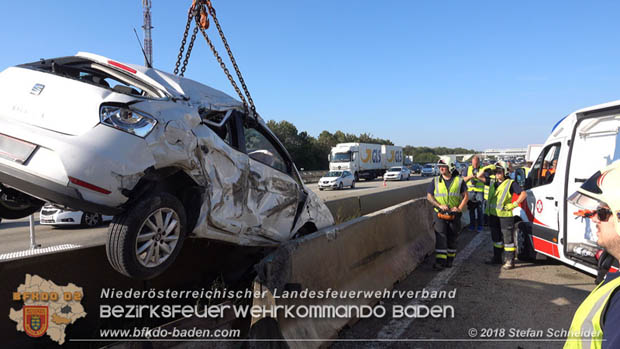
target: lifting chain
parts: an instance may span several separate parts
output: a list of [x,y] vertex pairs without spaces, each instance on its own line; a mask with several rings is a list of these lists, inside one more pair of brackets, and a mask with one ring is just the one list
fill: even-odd
[[[198,30],[200,30],[210,48],[225,74],[238,95],[246,111],[253,117],[257,117],[256,109],[252,98],[224,34],[220,24],[217,19],[215,10],[212,5],[210,0],[194,0],[188,12],[188,18],[176,64],[174,74],[178,74],[181,61],[187,40],[192,19],[196,22],[181,69],[181,77],[183,76],[187,66]],[[211,15],[227,52],[240,83],[243,89],[243,94],[235,80],[210,39],[205,31],[209,26],[208,14]]]

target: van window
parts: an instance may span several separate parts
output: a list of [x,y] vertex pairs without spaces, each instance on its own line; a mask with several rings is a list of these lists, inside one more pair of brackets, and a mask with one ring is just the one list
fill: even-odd
[[526,188],[531,188],[552,183],[554,179],[561,147],[561,143],[554,143],[544,148],[536,162],[531,169],[526,182]]

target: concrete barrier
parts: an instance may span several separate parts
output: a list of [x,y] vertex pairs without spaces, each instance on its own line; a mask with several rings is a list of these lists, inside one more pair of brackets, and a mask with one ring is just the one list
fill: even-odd
[[[256,268],[258,273],[257,280],[264,286],[276,294],[287,288],[294,287],[319,291],[334,290],[391,290],[395,282],[404,278],[419,265],[426,256],[434,250],[434,234],[432,228],[432,220],[433,212],[425,199],[421,198],[403,203],[317,232],[301,239],[286,243],[261,261]],[[344,318],[310,319],[296,319],[279,316],[278,321],[285,338],[292,339],[287,343],[292,347],[317,347],[324,343],[304,341],[294,341],[294,339],[327,339],[336,337],[339,330],[353,319]],[[355,298],[301,299],[276,299],[277,305],[355,305],[374,304],[378,298]]]
[[327,170],[318,170],[316,171],[300,171],[300,176],[301,174],[302,179],[305,184],[314,183],[319,182],[317,181],[329,171]]

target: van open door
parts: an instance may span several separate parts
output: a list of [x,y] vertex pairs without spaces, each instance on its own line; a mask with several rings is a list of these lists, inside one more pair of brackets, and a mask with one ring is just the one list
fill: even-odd
[[561,174],[565,173],[567,148],[565,134],[561,132],[555,132],[556,137],[548,141],[530,170],[525,186],[528,194],[527,199],[527,214],[531,223],[532,243],[535,250],[546,255],[556,258],[560,258],[560,254],[558,249],[560,228],[559,221],[561,195],[563,191],[564,181]]
[[573,193],[594,173],[620,157],[620,107],[611,110],[590,112],[577,114],[577,122],[571,140],[571,148],[569,153],[568,170],[566,177],[566,189],[563,201],[565,205],[564,214],[564,227],[563,236],[566,242],[564,248],[564,254],[571,259],[581,261],[596,267],[597,263],[595,255],[600,248],[597,244],[596,228],[589,218],[580,217],[573,214],[581,209],[565,201]]

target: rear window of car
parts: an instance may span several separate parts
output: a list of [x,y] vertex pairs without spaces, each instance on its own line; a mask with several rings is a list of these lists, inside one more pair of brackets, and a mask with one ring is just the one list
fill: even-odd
[[158,99],[165,97],[164,93],[140,80],[113,68],[102,65],[84,58],[71,56],[54,59],[43,60],[36,62],[21,65],[18,67],[36,70],[68,78],[111,90],[119,93],[146,98]]

